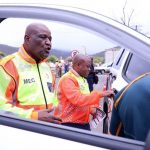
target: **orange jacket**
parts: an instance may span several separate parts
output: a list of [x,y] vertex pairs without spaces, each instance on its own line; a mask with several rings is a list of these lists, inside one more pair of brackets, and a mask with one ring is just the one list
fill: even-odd
[[86,84],[88,86],[86,79],[85,79],[80,76],[73,70],[71,70],[62,77],[59,82],[58,89],[58,106],[55,111],[55,115],[61,118],[64,124],[66,122],[77,123],[83,124],[88,123],[89,123],[91,107],[94,105],[98,105],[99,103],[100,98],[102,97],[102,93],[97,91],[89,92],[89,88],[88,87],[88,92],[87,94],[82,92],[81,89],[82,88],[80,83],[78,82],[77,78],[83,79],[84,86]]

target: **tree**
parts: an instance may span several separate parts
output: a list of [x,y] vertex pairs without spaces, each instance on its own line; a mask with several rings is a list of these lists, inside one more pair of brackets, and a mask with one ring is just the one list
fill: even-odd
[[51,55],[50,57],[49,55],[48,61],[55,63],[58,59],[55,55]]
[[69,56],[65,59],[69,62],[72,62],[72,58],[73,57]]
[[126,0],[122,10],[123,14],[120,18],[120,21],[118,21],[125,25],[139,32],[141,32],[141,27],[143,26],[136,24],[131,24],[132,19],[133,21],[132,17],[133,19],[134,9],[133,9],[128,13],[127,14],[126,8],[127,4],[127,0]]
[[129,26],[130,28],[130,24],[132,16],[134,12],[134,9],[132,9],[130,14],[127,16],[126,10],[124,9],[126,9],[127,1],[128,0],[126,0],[123,8],[123,16],[120,18],[122,23],[125,25]]
[[104,63],[104,57],[99,57],[97,56],[93,58],[94,63],[98,63],[99,64]]

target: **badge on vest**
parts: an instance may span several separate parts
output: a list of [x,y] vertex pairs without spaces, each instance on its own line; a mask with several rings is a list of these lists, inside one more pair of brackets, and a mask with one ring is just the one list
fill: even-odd
[[50,92],[52,92],[52,83],[48,82],[47,81],[47,85]]
[[35,82],[35,79],[33,78],[29,79],[24,79],[24,84],[32,83]]

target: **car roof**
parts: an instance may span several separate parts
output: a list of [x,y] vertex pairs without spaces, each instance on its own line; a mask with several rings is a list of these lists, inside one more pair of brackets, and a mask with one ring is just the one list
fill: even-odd
[[[150,60],[149,47],[150,49],[150,39],[147,37],[124,25],[109,18],[105,16],[99,14],[92,11],[72,7],[68,7],[60,5],[53,5],[47,4],[49,5],[35,4],[21,4],[17,3],[19,4],[1,4],[0,7],[0,16],[1,18],[14,17],[21,17],[50,19],[50,20],[64,22],[76,25],[92,30],[92,31],[110,38],[110,39],[114,40],[122,45],[123,45],[128,48],[132,51],[140,56],[144,57],[145,59]],[[40,10],[40,13],[36,13],[39,12]]]

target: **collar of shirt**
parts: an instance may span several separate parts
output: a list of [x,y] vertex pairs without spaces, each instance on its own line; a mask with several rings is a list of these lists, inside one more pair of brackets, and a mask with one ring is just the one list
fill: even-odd
[[[36,61],[30,56],[28,54],[25,50],[23,46],[23,44],[19,49],[19,51],[18,52],[21,57],[26,61],[32,64],[36,64]],[[40,63],[48,61],[47,60],[47,58],[45,59],[41,62]]]
[[78,77],[81,77],[84,81],[84,83],[86,79],[78,74],[74,69],[69,70],[75,75]]

